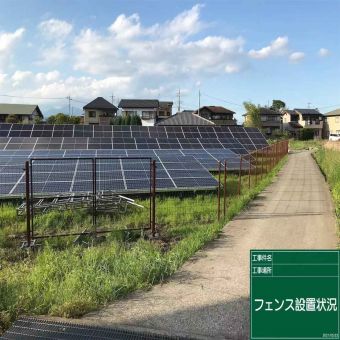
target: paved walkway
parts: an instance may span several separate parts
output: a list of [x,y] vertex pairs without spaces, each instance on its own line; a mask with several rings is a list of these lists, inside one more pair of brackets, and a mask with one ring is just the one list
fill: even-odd
[[290,155],[287,163],[279,174],[278,179],[251,203],[249,208],[228,224],[224,229],[220,238],[213,242],[184,265],[181,270],[174,275],[168,283],[153,287],[150,291],[133,293],[127,298],[112,304],[98,312],[90,313],[80,320],[85,323],[110,326],[127,325],[162,330],[172,333],[193,334],[202,337],[244,339],[248,339],[249,317],[249,249],[262,248],[285,249],[289,248],[306,249],[336,248],[337,244],[333,207],[329,191],[324,179],[309,152],[304,151]]

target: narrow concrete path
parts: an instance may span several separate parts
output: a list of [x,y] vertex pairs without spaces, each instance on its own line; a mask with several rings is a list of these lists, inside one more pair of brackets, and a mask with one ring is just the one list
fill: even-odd
[[90,313],[79,321],[86,323],[109,326],[130,326],[162,330],[174,334],[193,334],[201,338],[244,339],[249,338],[249,249],[285,249],[289,248],[304,249],[313,249],[336,248],[337,242],[334,211],[328,186],[309,152],[304,151],[290,155],[287,163],[281,171],[274,183],[270,186],[250,204],[249,208],[228,224],[217,240],[211,243],[189,261],[166,284],[154,286],[150,291],[131,294],[128,298],[118,301],[98,312]]

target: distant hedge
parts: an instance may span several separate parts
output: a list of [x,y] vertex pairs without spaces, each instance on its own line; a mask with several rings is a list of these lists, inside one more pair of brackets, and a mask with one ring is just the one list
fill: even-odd
[[309,128],[304,128],[300,131],[300,135],[299,139],[302,140],[309,140],[314,139],[314,130]]
[[131,116],[123,116],[125,117],[120,116],[114,117],[111,122],[111,125],[142,125],[141,119],[139,116],[135,115]]

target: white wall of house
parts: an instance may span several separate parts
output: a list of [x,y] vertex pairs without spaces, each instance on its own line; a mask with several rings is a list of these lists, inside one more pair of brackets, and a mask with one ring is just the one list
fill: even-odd
[[134,108],[132,109],[122,109],[121,108],[120,113],[122,116],[129,115],[131,116],[136,115],[140,117],[142,122],[142,126],[154,126],[156,122],[157,115],[158,109],[154,108]]

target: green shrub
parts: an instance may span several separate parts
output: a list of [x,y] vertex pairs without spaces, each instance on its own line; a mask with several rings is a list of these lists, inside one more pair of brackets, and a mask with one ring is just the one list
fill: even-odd
[[309,140],[314,139],[314,130],[309,128],[304,128],[300,131],[300,135],[299,139],[302,140]]

